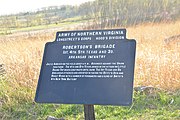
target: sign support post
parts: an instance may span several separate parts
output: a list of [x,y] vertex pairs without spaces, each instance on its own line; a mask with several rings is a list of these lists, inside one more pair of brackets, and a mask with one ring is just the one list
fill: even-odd
[[94,109],[94,105],[84,105],[84,114],[85,120],[95,120],[95,114]]

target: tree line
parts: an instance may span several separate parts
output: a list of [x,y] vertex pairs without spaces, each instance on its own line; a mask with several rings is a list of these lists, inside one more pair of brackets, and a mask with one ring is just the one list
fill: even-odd
[[179,19],[180,15],[180,1],[178,0],[94,0],[96,1],[86,2],[78,6],[72,6],[68,5],[56,6],[45,7],[37,10],[33,12],[28,12],[10,15],[8,15],[0,16],[0,26],[1,30],[5,29],[9,29],[29,27],[41,25],[57,24],[63,22],[65,19],[70,18],[79,17],[83,20],[91,20],[94,25],[100,25],[101,27],[105,27],[124,26],[147,22],[152,22],[171,21]]

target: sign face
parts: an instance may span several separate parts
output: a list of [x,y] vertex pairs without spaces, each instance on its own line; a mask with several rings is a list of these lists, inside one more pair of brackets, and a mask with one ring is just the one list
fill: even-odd
[[47,43],[45,47],[42,65],[39,79],[36,94],[35,101],[41,103],[50,103],[73,104],[87,104],[110,105],[130,105],[132,102],[133,82],[134,76],[134,72],[135,54],[136,44],[135,40],[126,40],[126,29],[112,29],[110,30],[100,30],[78,31],[67,31],[57,32],[56,38],[55,42]]

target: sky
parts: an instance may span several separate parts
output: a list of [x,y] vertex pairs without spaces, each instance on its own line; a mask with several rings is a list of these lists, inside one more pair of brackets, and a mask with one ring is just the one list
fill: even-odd
[[93,0],[0,0],[0,15],[12,14],[22,12],[33,11],[38,9],[39,8],[51,6],[69,5],[78,5],[85,2],[90,1],[95,1]]

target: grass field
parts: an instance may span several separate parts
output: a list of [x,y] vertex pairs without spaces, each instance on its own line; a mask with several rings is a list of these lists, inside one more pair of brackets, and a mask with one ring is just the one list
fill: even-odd
[[[158,91],[147,93],[134,92],[134,102],[132,106],[128,107],[95,106],[95,108],[97,119],[107,119],[111,120],[122,119],[143,119],[141,120],[152,119],[166,120],[173,119],[177,120],[180,119],[180,48],[180,42],[178,37],[166,44],[165,39],[180,34],[180,21],[170,23],[163,23],[155,24],[151,23],[129,27],[127,29],[128,38],[134,38],[137,42],[136,62],[135,69],[135,86],[149,86],[158,88]],[[17,33],[14,35],[0,36],[0,64],[3,64],[3,67],[7,73],[0,75],[0,119],[20,119],[24,120],[41,119],[45,119],[49,115],[59,117],[63,117],[67,119],[83,119],[83,108],[79,105],[48,105],[37,104],[33,102],[42,59],[43,51],[45,43],[49,41],[54,41],[55,37],[55,31],[49,31],[45,33],[41,31],[42,32]]]
[[[54,29],[58,28],[63,29],[68,29],[73,27],[71,26],[75,27],[80,25],[81,24],[86,24],[87,20],[84,20],[80,17],[72,17],[74,18],[69,18],[65,19],[59,23],[55,24],[54,22],[54,24],[44,25],[40,25],[28,27],[16,28],[2,28],[0,29],[0,33],[1,37],[3,35],[13,34],[21,32],[37,31],[41,30]],[[91,21],[90,19],[89,21]]]

